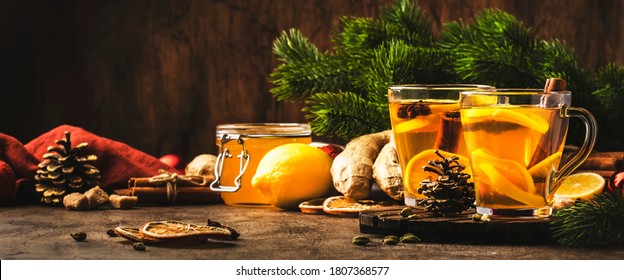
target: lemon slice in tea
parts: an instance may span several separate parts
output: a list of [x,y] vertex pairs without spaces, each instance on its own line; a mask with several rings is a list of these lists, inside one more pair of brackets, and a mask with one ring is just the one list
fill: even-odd
[[556,170],[559,165],[561,160],[562,154],[560,151],[551,155],[545,159],[536,164],[528,170],[529,173],[533,179],[534,182],[545,182],[548,175],[552,170]]
[[513,123],[519,125],[530,128],[542,134],[546,133],[549,129],[549,125],[547,121],[527,111],[522,113],[515,108],[496,108],[470,109],[462,111],[462,122],[469,123],[481,122],[485,119],[496,121]]
[[417,116],[416,118],[403,122],[399,123],[395,125],[395,129],[396,133],[403,133],[412,131],[415,132],[422,132],[435,131],[438,129],[440,120],[440,115],[436,114],[431,114],[426,116]]
[[532,178],[528,171],[519,163],[513,160],[499,158],[484,149],[478,149],[472,152],[472,159],[474,164],[479,168],[475,171],[478,176],[488,178],[492,185],[491,187],[495,189],[500,193],[519,202],[532,206],[540,207],[545,205],[545,199],[540,195],[536,194],[537,191]]

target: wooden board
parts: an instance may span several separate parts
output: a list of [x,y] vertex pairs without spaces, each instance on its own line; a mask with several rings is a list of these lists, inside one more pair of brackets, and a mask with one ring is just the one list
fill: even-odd
[[505,243],[520,244],[553,242],[550,226],[551,218],[504,219],[493,219],[489,222],[473,221],[472,217],[474,210],[468,211],[458,215],[441,216],[426,212],[421,209],[414,208],[414,212],[422,217],[418,219],[408,219],[401,216],[400,212],[403,207],[395,207],[382,210],[367,210],[362,212],[359,217],[360,229],[362,233],[392,234],[399,235],[410,232],[418,236],[424,241],[447,242]]

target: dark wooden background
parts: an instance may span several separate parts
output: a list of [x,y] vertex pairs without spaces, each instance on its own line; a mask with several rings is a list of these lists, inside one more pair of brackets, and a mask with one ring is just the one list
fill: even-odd
[[[277,102],[269,92],[271,85],[266,78],[278,62],[271,49],[273,41],[281,31],[293,27],[298,29],[322,50],[332,48],[328,35],[333,23],[341,16],[376,16],[380,5],[391,2],[387,0],[183,0],[172,1],[140,0],[124,1],[40,0],[0,0],[0,132],[12,135],[25,143],[60,124],[72,124],[109,138],[123,142],[156,156],[168,153],[178,153],[188,158],[201,153],[214,152],[215,124],[245,122],[305,122],[300,105]],[[594,70],[610,62],[624,64],[624,16],[624,3],[620,0],[552,0],[536,1],[514,0],[426,0],[418,3],[431,17],[436,30],[441,29],[441,22],[460,19],[470,20],[476,12],[487,7],[497,7],[516,16],[543,38],[559,37],[573,47],[583,63]]]

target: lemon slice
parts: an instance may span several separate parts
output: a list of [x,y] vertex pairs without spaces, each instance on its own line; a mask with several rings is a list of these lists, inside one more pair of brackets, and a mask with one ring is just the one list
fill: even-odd
[[412,131],[413,132],[421,132],[434,131],[438,130],[440,117],[438,114],[431,114],[426,116],[419,116],[415,118],[405,122],[399,123],[395,126],[396,133],[403,133]]
[[469,123],[482,122],[484,117],[485,118],[498,121],[513,123],[530,128],[542,134],[546,133],[549,129],[549,125],[547,121],[529,112],[525,112],[521,113],[515,110],[508,108],[507,109],[501,108],[488,108],[478,109],[472,108],[474,109],[462,110],[462,122]]
[[[497,170],[497,169],[494,165],[486,164],[481,164],[478,166],[480,171],[480,175],[488,177],[493,183],[495,188],[501,193],[506,196],[517,201],[525,204],[531,206],[544,206],[545,202],[544,198],[538,195],[531,193],[525,191],[526,186],[519,185],[507,179],[505,175]],[[534,187],[532,181],[530,185]]]
[[[424,196],[418,194],[418,189],[420,186],[420,182],[426,179],[433,180],[437,179],[437,175],[423,170],[423,166],[426,166],[430,160],[440,160],[441,158],[435,153],[435,149],[428,149],[411,158],[406,167],[404,179],[404,187],[409,193],[415,196],[424,198]],[[440,150],[439,153],[445,158],[456,156],[459,158],[458,162],[467,168],[462,172],[470,175],[472,179],[472,173],[469,160],[465,157],[460,155]]]
[[528,170],[529,173],[533,179],[534,182],[545,182],[548,175],[552,170],[556,170],[559,165],[562,156],[562,152],[557,152],[548,157],[535,165]]
[[596,194],[600,193],[603,191],[605,184],[605,179],[599,174],[591,172],[583,172],[570,175],[563,180],[560,186],[556,191],[554,195],[555,200],[565,198],[574,200],[578,199],[587,200]]
[[450,103],[443,103],[435,102],[429,105],[429,106],[432,112],[432,114],[437,114],[449,112],[454,111],[460,110],[460,106],[458,102]]
[[528,171],[519,163],[513,160],[499,158],[484,149],[477,149],[471,153],[473,162],[479,169],[474,171],[481,177],[485,177],[489,179],[492,185],[491,187],[495,189],[502,194],[522,203],[532,206],[545,206],[545,198],[538,194],[532,178]]

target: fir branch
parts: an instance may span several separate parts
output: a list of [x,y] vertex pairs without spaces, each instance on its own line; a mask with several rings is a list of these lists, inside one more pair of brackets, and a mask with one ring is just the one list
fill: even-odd
[[306,117],[309,121],[313,133],[317,135],[340,138],[345,140],[349,140],[361,135],[390,129],[390,125],[388,107],[386,103],[381,104],[376,102],[371,102],[352,92],[328,92],[312,95],[306,102],[306,106],[303,110],[307,113]]
[[275,86],[269,90],[279,101],[302,101],[309,96],[318,92],[332,91],[337,89],[350,90],[355,90],[351,83],[349,69],[345,69],[344,65],[347,63],[339,56],[331,56],[329,57],[322,57],[315,61],[299,61],[281,64],[270,74],[269,79]]
[[273,42],[273,52],[277,55],[279,59],[285,63],[317,61],[324,55],[318,51],[317,47],[308,41],[308,40],[299,30],[292,28],[287,32],[285,31],[281,32],[280,36]]
[[473,23],[468,25],[458,22],[447,24],[440,41],[440,47],[447,50],[455,55],[455,70],[458,76],[466,82],[487,84],[499,87],[539,87],[543,81],[541,67],[538,62],[543,56],[540,50],[538,42],[527,28],[512,16],[502,11],[495,9],[488,9],[478,14]]
[[553,232],[553,237],[561,244],[572,247],[579,247],[603,245],[620,245],[624,244],[624,197],[619,187],[615,193],[606,192],[596,195],[589,201],[581,201],[577,202],[572,206],[559,209],[553,216],[553,220],[551,224]]
[[602,143],[601,147],[612,150],[622,149],[624,146],[624,110],[621,108],[624,103],[624,67],[618,66],[614,64],[610,64],[599,71],[596,80],[599,85],[599,89],[592,94],[598,99],[599,105],[590,109],[592,113],[596,112],[600,114],[595,117],[603,121],[600,123],[599,136],[606,135],[600,138]]
[[402,39],[409,45],[432,47],[434,43],[434,38],[431,21],[417,5],[412,0],[397,0],[393,5],[382,7],[380,11],[380,20],[388,24],[386,28],[389,30],[396,29],[396,32],[387,32],[390,34],[394,35],[393,38]]
[[382,7],[379,20],[371,18],[361,17],[343,17],[338,25],[332,33],[332,41],[337,44],[336,51],[343,51],[352,55],[357,55],[366,50],[372,50],[386,42],[392,40],[404,40],[408,45],[432,47],[435,42],[430,21],[420,8],[409,0],[397,0],[395,4],[387,7]]
[[453,62],[452,57],[447,51],[434,48],[409,46],[403,40],[393,40],[385,43],[374,51],[374,57],[369,65],[365,70],[366,74],[356,78],[354,83],[366,85],[366,89],[369,95],[368,99],[382,103],[387,102],[387,92],[388,86],[395,84],[421,83],[424,84],[436,84],[451,83],[458,80],[455,74],[452,70]]
[[543,84],[543,80],[538,77],[539,75],[535,61],[536,54],[530,54],[518,48],[514,45],[505,43],[495,44],[487,43],[478,45],[460,44],[455,52],[459,57],[455,61],[455,71],[460,78],[466,82],[481,84],[486,84],[501,88],[526,87],[535,87],[539,88]]
[[388,38],[387,34],[382,22],[373,18],[359,17],[342,17],[336,28],[332,31],[331,38],[332,41],[337,44],[335,50],[355,55],[363,51],[375,49],[378,46]]

